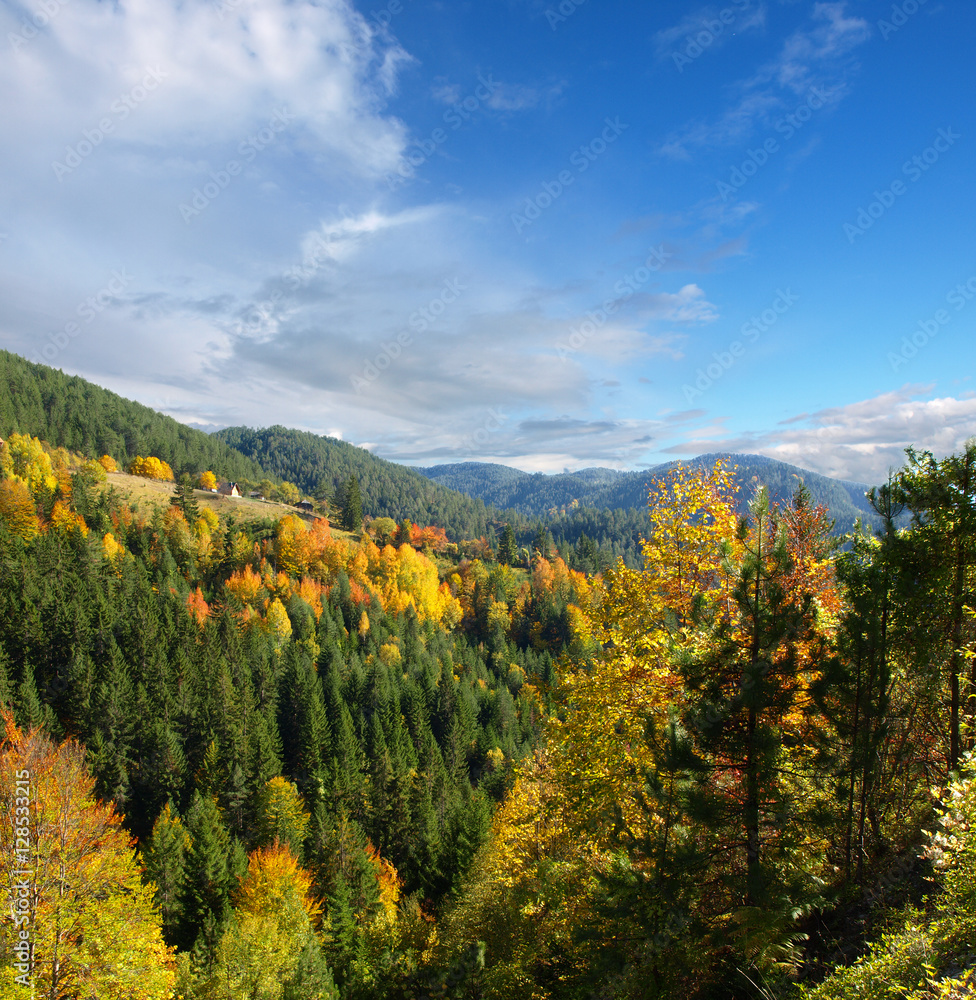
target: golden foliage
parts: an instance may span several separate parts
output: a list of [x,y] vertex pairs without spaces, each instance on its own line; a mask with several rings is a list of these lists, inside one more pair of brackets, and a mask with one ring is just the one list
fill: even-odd
[[294,852],[300,851],[311,815],[305,809],[297,787],[282,776],[277,776],[267,782],[259,794],[256,812],[258,839],[265,846],[283,845]]
[[147,457],[137,456],[130,464],[129,471],[132,475],[155,480],[166,481],[171,481],[175,478],[172,470],[167,463],[155,457]]
[[256,850],[249,855],[248,871],[234,897],[234,914],[218,945],[216,965],[209,985],[213,996],[260,998],[264,1000],[280,1000],[286,983],[293,976],[304,948],[314,941],[313,922],[319,918],[319,909],[311,897],[311,877],[303,870],[287,847],[281,845]]
[[382,857],[371,843],[367,843],[365,851],[367,857],[374,868],[379,894],[380,906],[388,919],[393,919],[396,915],[402,892],[402,882],[394,865]]
[[[6,713],[2,720],[5,732],[0,757],[0,885],[15,906],[0,913],[0,953],[11,955],[11,948],[25,930],[34,949],[30,980],[38,995],[60,998],[97,996],[111,1000],[155,1000],[170,996],[174,980],[171,952],[162,941],[159,916],[152,904],[153,886],[143,886],[130,839],[113,807],[96,801],[93,780],[85,768],[85,749],[70,739],[56,747],[41,731],[23,732]],[[19,990],[14,967],[0,969],[4,997],[33,996],[33,991]]]
[[0,515],[10,532],[28,542],[39,533],[40,525],[34,501],[24,481],[14,478],[0,479]]
[[50,528],[66,534],[77,534],[83,537],[87,536],[89,530],[83,519],[59,499],[54,505],[50,519]]
[[239,600],[242,605],[249,606],[254,606],[258,603],[263,584],[261,576],[246,564],[242,569],[233,572],[224,585],[226,592]]
[[280,569],[292,576],[300,576],[307,572],[314,556],[313,540],[303,520],[294,515],[287,514],[278,521],[275,545],[275,556]]
[[267,610],[265,620],[265,626],[270,635],[275,639],[276,647],[279,651],[292,632],[292,626],[286,610],[280,599],[275,598],[270,604]]
[[200,587],[198,586],[195,591],[190,593],[187,597],[186,604],[191,616],[201,628],[205,625],[210,611],[209,605],[207,603]]
[[116,563],[121,558],[124,553],[124,549],[112,534],[111,532],[107,532],[102,539],[102,544],[105,557],[109,562]]
[[90,460],[83,463],[80,468],[78,473],[86,483],[92,484],[105,482],[107,477],[106,472],[102,465],[98,461]]
[[10,435],[7,444],[11,461],[12,477],[23,481],[30,493],[36,500],[46,495],[50,496],[58,487],[59,480],[54,471],[50,457],[40,440],[31,436],[14,433]]

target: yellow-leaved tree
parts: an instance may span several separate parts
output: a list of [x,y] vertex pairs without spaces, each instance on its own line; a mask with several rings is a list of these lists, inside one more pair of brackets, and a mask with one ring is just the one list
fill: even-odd
[[296,855],[301,851],[310,817],[305,808],[297,787],[281,775],[267,781],[257,798],[256,835],[261,846],[284,845]]
[[[696,847],[673,790],[680,777],[666,746],[673,722],[687,700],[679,661],[709,641],[699,619],[722,620],[733,613],[729,563],[741,546],[731,473],[722,462],[713,468],[677,467],[650,491],[651,535],[643,544],[644,568],[631,570],[621,562],[605,574],[602,588],[583,593],[575,627],[580,636],[598,641],[601,651],[592,662],[565,665],[561,710],[548,720],[546,750],[519,765],[514,788],[496,815],[491,839],[475,860],[462,903],[449,917],[443,938],[445,953],[455,962],[480,939],[486,943],[486,968],[477,981],[485,997],[538,999],[559,996],[559,987],[587,994],[613,974],[600,964],[613,950],[650,975],[664,962],[687,968],[688,955],[672,953],[680,926],[664,898],[646,894],[675,850]],[[539,558],[533,572],[533,592],[576,589],[564,567]]]
[[53,495],[58,485],[58,479],[53,468],[50,455],[45,451],[43,443],[30,435],[10,434],[7,444],[12,462],[12,475],[23,481],[36,500],[40,500],[46,495]]
[[245,997],[249,1000],[280,1000],[287,988],[309,1000],[332,1000],[337,997],[331,974],[325,964],[314,928],[321,915],[311,893],[311,879],[285,845],[277,844],[271,847],[259,849],[250,854],[247,873],[235,894],[233,915],[218,945],[216,962],[211,977],[201,991],[203,996],[217,998]]
[[567,675],[565,694],[568,705],[564,717],[553,720],[553,763],[569,796],[584,816],[601,816],[605,833],[624,823],[634,837],[644,836],[647,812],[644,807],[641,776],[650,765],[654,751],[646,736],[651,721],[664,733],[670,713],[683,704],[682,682],[674,660],[701,642],[702,631],[694,626],[695,618],[710,610],[727,616],[732,589],[726,562],[737,546],[737,516],[731,470],[721,461],[711,469],[677,466],[654,484],[650,492],[651,533],[642,543],[643,569],[628,569],[622,561],[604,574],[604,592],[589,605],[591,631],[604,649],[593,669],[579,669]]
[[265,620],[265,627],[274,640],[276,652],[280,653],[286,641],[292,632],[292,625],[285,608],[280,599],[276,598],[268,605]]
[[143,886],[132,843],[113,807],[94,798],[94,781],[86,769],[84,748],[71,739],[57,746],[43,732],[19,730],[10,714],[0,716],[4,731],[0,755],[0,894],[14,902],[0,913],[0,995],[11,1000],[39,996],[52,998],[97,997],[101,1000],[152,1000],[169,998],[175,979],[171,952],[162,940],[159,914],[153,904],[153,886]]
[[294,515],[289,514],[282,517],[278,523],[275,542],[275,554],[279,569],[293,576],[300,576],[307,571],[314,554],[312,539],[303,521]]
[[129,471],[132,475],[155,480],[170,481],[175,478],[172,469],[165,461],[153,456],[145,457],[137,456],[130,464]]
[[520,763],[518,777],[493,819],[491,838],[476,855],[458,904],[449,910],[438,932],[432,955],[433,968],[458,966],[481,946],[487,965],[477,976],[477,995],[495,1000],[557,1000],[561,987],[583,976],[588,959],[586,950],[574,939],[577,930],[593,921],[592,897],[597,875],[604,862],[600,853],[573,820],[549,756],[543,749]]

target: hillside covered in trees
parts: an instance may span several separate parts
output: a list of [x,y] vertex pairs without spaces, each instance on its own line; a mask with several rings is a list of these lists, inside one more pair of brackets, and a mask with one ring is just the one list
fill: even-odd
[[[740,487],[728,463],[673,465],[654,482],[638,562],[605,564],[591,542],[562,556],[554,532],[522,538],[508,522],[494,539],[449,540],[442,527],[368,513],[346,532],[311,514],[240,520],[231,505],[203,506],[189,476],[177,482],[172,451],[132,459],[129,471],[173,486],[157,503],[131,503],[113,484],[113,456],[92,457],[14,429],[0,448],[0,878],[15,906],[0,916],[0,986],[5,996],[298,1000],[523,1000],[901,997],[922,1000],[970,995],[976,903],[976,796],[973,775],[976,627],[976,443],[945,459],[909,450],[904,469],[869,499],[880,529],[836,538],[828,510],[802,485],[778,503],[759,482]],[[51,430],[81,424],[66,410]]]
[[32,435],[52,444],[92,457],[109,454],[120,464],[126,464],[137,455],[159,455],[179,474],[217,468],[224,478],[259,480],[265,475],[259,465],[212,436],[186,426],[143,405],[123,398],[77,376],[69,376],[56,369],[32,363],[17,355],[0,349],[0,439],[14,432]]
[[[364,511],[369,515],[443,526],[452,540],[484,536],[494,549],[505,525],[512,526],[519,546],[530,546],[546,529],[560,555],[575,566],[595,570],[622,558],[631,566],[639,565],[641,537],[648,531],[647,501],[655,480],[677,465],[702,464],[710,467],[719,457],[729,458],[736,467],[734,475],[740,496],[747,496],[754,481],[766,484],[774,501],[786,502],[802,478],[815,502],[825,504],[838,532],[850,530],[858,519],[876,526],[878,521],[865,496],[867,485],[844,483],[761,456],[705,456],[682,463],[670,463],[644,472],[622,473],[607,469],[591,469],[559,475],[531,474],[497,464],[471,463],[414,469],[381,459],[364,450],[341,440],[279,427],[260,429],[237,427],[218,431],[215,436],[263,466],[271,475],[297,484],[304,494],[334,500],[352,475],[357,479]],[[745,500],[739,500],[741,514],[745,512]]]
[[[873,522],[876,516],[865,496],[869,485],[843,482],[763,456],[734,454],[706,454],[695,459],[659,465],[640,472],[621,472],[607,468],[594,468],[552,475],[526,473],[503,465],[471,462],[429,467],[418,470],[432,481],[479,499],[498,509],[509,509],[528,517],[572,515],[576,508],[620,510],[645,509],[652,484],[674,467],[691,463],[712,466],[720,457],[735,466],[734,480],[744,498],[752,481],[765,484],[773,501],[783,501],[793,494],[798,479],[802,479],[814,502],[827,507],[839,531],[849,531],[857,519]],[[739,500],[743,513],[745,501]]]
[[335,497],[337,491],[352,475],[357,478],[364,510],[372,516],[391,518],[398,522],[406,518],[418,523],[440,525],[452,539],[478,537],[485,534],[493,518],[483,502],[434,484],[413,469],[378,458],[366,450],[337,439],[276,426],[259,430],[243,427],[228,428],[215,433],[215,438],[263,467],[272,476],[293,482],[305,493],[318,499]]
[[[0,451],[0,704],[13,707],[6,747],[14,755],[38,726],[54,740],[75,739],[83,748],[93,781],[74,804],[81,824],[96,797],[111,804],[139,845],[143,876],[153,885],[163,941],[176,952],[180,989],[205,997],[225,978],[247,982],[262,928],[282,892],[300,901],[295,923],[276,928],[275,978],[295,978],[295,996],[368,995],[393,962],[409,972],[435,913],[460,882],[488,833],[494,806],[536,738],[555,679],[554,658],[580,638],[568,608],[591,585],[557,561],[553,574],[531,581],[525,573],[469,560],[438,566],[434,552],[334,536],[323,518],[310,525],[291,514],[269,524],[243,523],[197,508],[192,489],[174,491],[172,504],[137,513],[127,506],[92,461],[71,469],[69,454],[14,433]],[[105,957],[82,975],[80,953],[66,943],[56,966],[47,934],[58,908],[45,874],[37,872],[37,981],[61,997],[59,977],[81,976],[102,997],[114,983]],[[90,947],[103,945],[94,890],[70,902],[91,915],[76,926]],[[44,819],[54,799],[38,800],[34,844],[47,845]],[[0,925],[0,965],[11,963],[14,940]],[[263,872],[252,897],[240,895],[256,865]],[[32,786],[34,795],[60,795],[57,785]],[[172,952],[159,949],[159,969],[172,965]],[[158,996],[175,980],[160,972]]]

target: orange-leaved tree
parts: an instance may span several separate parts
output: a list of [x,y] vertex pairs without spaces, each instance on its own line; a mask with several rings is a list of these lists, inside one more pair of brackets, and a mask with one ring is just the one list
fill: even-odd
[[28,542],[40,532],[40,524],[35,503],[25,483],[19,479],[9,478],[0,480],[0,518],[12,534],[19,537]]
[[109,1000],[151,1000],[169,998],[175,979],[171,953],[162,940],[159,914],[153,905],[153,886],[143,886],[132,843],[113,807],[95,799],[93,779],[86,769],[84,748],[71,739],[57,746],[42,730],[22,731],[6,711],[0,718],[4,731],[0,754],[0,891],[14,902],[0,914],[0,994],[9,999],[41,996],[55,1000],[95,996]]

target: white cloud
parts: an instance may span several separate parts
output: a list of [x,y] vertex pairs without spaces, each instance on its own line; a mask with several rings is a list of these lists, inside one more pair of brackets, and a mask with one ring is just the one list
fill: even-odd
[[[689,37],[693,39],[704,31],[708,39],[706,47],[709,51],[720,48],[735,34],[740,34],[751,29],[764,27],[766,19],[766,5],[760,3],[753,7],[720,7],[709,5],[687,14],[681,21],[669,28],[658,31],[654,37],[657,53],[660,58],[670,58],[674,50],[681,50]],[[725,10],[732,10],[732,20],[721,18]]]
[[907,385],[900,389],[846,405],[798,415],[769,432],[729,435],[721,423],[708,428],[698,427],[690,430],[684,443],[667,448],[668,453],[688,455],[719,451],[761,454],[837,478],[869,483],[885,482],[889,470],[904,466],[904,449],[909,446],[929,450],[939,457],[963,450],[966,440],[976,434],[976,394],[927,398],[932,386]]
[[444,78],[438,77],[435,80],[431,88],[431,95],[434,100],[447,105],[453,105],[460,101],[462,97],[462,90],[460,85],[456,83],[451,83]]
[[[237,146],[278,108],[286,108],[298,121],[288,141],[360,175],[379,175],[395,166],[406,136],[403,124],[381,113],[384,100],[395,87],[398,67],[409,58],[395,43],[381,41],[345,0],[290,3],[279,0],[248,0],[223,17],[216,4],[197,1],[177,5],[150,0],[121,0],[117,3],[74,0],[61,8],[45,30],[0,62],[0,87],[6,96],[0,111],[4,134],[30,138],[38,160],[53,160],[107,118],[114,128],[96,154],[100,164],[126,146],[154,159],[164,148],[171,157],[174,146],[209,151],[228,143]],[[0,10],[0,30],[5,37],[19,27],[11,9]],[[139,99],[147,72],[158,75],[153,90]],[[136,99],[130,108],[118,103],[128,95]]]
[[732,91],[738,95],[730,106],[717,118],[694,120],[670,135],[661,146],[661,152],[667,157],[678,160],[688,160],[696,150],[733,146],[746,141],[760,127],[769,128],[777,117],[793,109],[801,98],[806,99],[813,87],[823,88],[835,102],[843,93],[851,70],[847,57],[870,37],[871,29],[866,19],[845,15],[846,4],[842,2],[814,4],[809,25],[797,31],[784,42],[775,58],[763,66],[750,78],[740,81]]
[[809,30],[796,32],[786,41],[776,62],[764,71],[776,78],[780,84],[800,95],[820,81],[816,77],[819,67],[846,55],[872,35],[869,24],[864,18],[848,16],[845,11],[846,4],[842,2],[815,3],[812,16],[814,24]]

